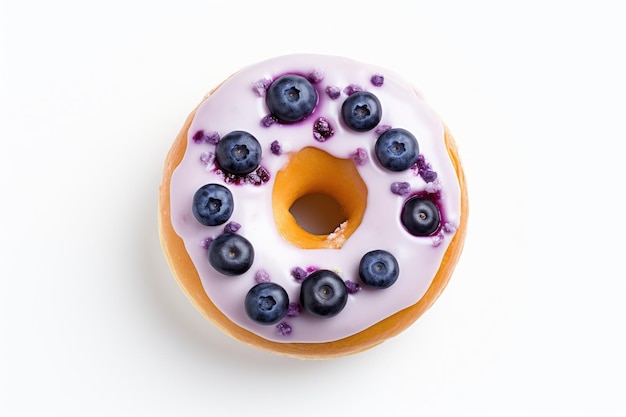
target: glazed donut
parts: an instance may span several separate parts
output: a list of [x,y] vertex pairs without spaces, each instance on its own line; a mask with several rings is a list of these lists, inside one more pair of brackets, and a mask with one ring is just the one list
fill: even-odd
[[271,59],[240,70],[207,95],[187,120],[167,156],[159,196],[159,228],[163,249],[172,271],[184,292],[204,316],[233,338],[265,351],[306,359],[322,359],[338,357],[366,350],[403,331],[427,310],[444,289],[463,249],[468,211],[465,179],[453,138],[447,128],[414,88],[389,70],[336,56],[298,54]]

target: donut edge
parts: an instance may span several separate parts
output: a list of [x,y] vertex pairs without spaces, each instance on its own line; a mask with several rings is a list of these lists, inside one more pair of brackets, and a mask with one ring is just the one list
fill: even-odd
[[173,172],[181,162],[186,151],[188,131],[199,105],[219,88],[221,84],[209,92],[188,117],[168,153],[165,160],[162,181],[159,188],[158,229],[162,248],[171,271],[182,290],[195,307],[207,319],[226,334],[243,343],[271,353],[302,359],[328,359],[346,356],[367,350],[402,332],[411,325],[431,307],[446,287],[460,257],[465,241],[469,211],[466,179],[459,155],[457,146],[449,129],[443,122],[445,143],[448,153],[457,175],[461,196],[460,218],[458,227],[444,255],[438,271],[423,297],[415,304],[394,314],[358,333],[336,341],[320,343],[281,343],[266,340],[232,322],[214,305],[204,290],[199,275],[186,251],[183,240],[176,234],[171,223],[170,202],[170,183]]

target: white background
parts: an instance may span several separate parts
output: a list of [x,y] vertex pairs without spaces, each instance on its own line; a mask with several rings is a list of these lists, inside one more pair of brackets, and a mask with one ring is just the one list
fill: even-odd
[[[323,416],[327,415],[438,416],[620,416],[626,415],[626,274],[624,270],[624,150],[626,106],[625,15],[617,1],[355,1],[144,1],[34,1],[0,0],[0,307],[0,415],[81,415]],[[207,91],[240,67],[271,57],[296,52],[336,54],[389,67],[417,85],[450,127],[459,144],[469,183],[471,214],[466,249],[448,288],[432,309],[403,334],[368,352],[331,361],[300,361],[259,352],[226,337],[200,316],[178,288],[161,253],[157,229],[157,193],[164,158],[184,119]]]

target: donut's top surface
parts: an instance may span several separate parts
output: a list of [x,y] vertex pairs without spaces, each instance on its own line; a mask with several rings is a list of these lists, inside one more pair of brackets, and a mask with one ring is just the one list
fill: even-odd
[[[292,55],[272,59],[246,68],[233,75],[200,105],[190,126],[185,155],[171,177],[171,217],[173,228],[182,239],[209,298],[235,324],[267,340],[286,343],[334,341],[357,333],[419,301],[431,284],[460,220],[461,189],[444,142],[444,128],[439,118],[409,84],[388,70],[339,57],[316,55]],[[348,295],[344,307],[335,315],[320,318],[301,308],[302,282],[316,270],[332,271],[344,281]],[[285,74],[302,76],[314,90],[313,104],[301,121],[291,120],[271,109],[266,98],[272,85]],[[245,305],[246,295],[258,282],[276,283],[285,290],[290,304],[289,312],[276,323],[262,324],[250,318]],[[229,173],[216,157],[218,145],[230,132],[244,132],[253,136],[260,145],[259,162],[246,173]],[[254,256],[249,267],[234,273],[218,272],[209,260],[209,247],[220,244],[226,231],[245,238],[252,245]],[[225,221],[216,225],[205,225],[198,221],[192,209],[194,194],[207,183],[225,186],[232,195],[232,210]],[[397,260],[399,275],[393,284],[381,289],[366,284],[359,274],[360,261],[367,253],[378,250],[390,253]],[[378,101],[380,117],[365,129],[357,130],[343,116],[344,103],[360,91],[372,94]],[[426,236],[416,236],[414,225],[407,225],[403,217],[404,205],[414,197],[431,203],[441,219]],[[386,142],[378,138],[389,132],[407,132],[417,140],[418,148],[416,160],[407,168],[394,168],[382,160],[398,146],[408,146],[394,136]],[[323,219],[339,215],[338,225],[324,232],[303,230],[295,221],[305,224],[316,212]],[[289,212],[290,205],[301,196],[320,207],[304,211],[306,216],[294,219]],[[322,213],[331,206],[319,199],[320,195],[330,197],[339,206],[338,213]],[[382,157],[377,154],[376,146],[384,148]],[[301,88],[296,94],[311,94]]]

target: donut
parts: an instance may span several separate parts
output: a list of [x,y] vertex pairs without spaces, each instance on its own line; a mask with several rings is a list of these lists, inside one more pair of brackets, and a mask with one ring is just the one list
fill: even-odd
[[159,195],[159,233],[165,257],[182,290],[200,312],[226,334],[257,349],[303,359],[328,359],[365,351],[404,331],[434,303],[448,282],[464,245],[468,213],[466,182],[455,142],[448,128],[413,86],[388,69],[338,56],[298,54],[273,58],[241,69],[211,91],[191,113],[167,155]]

